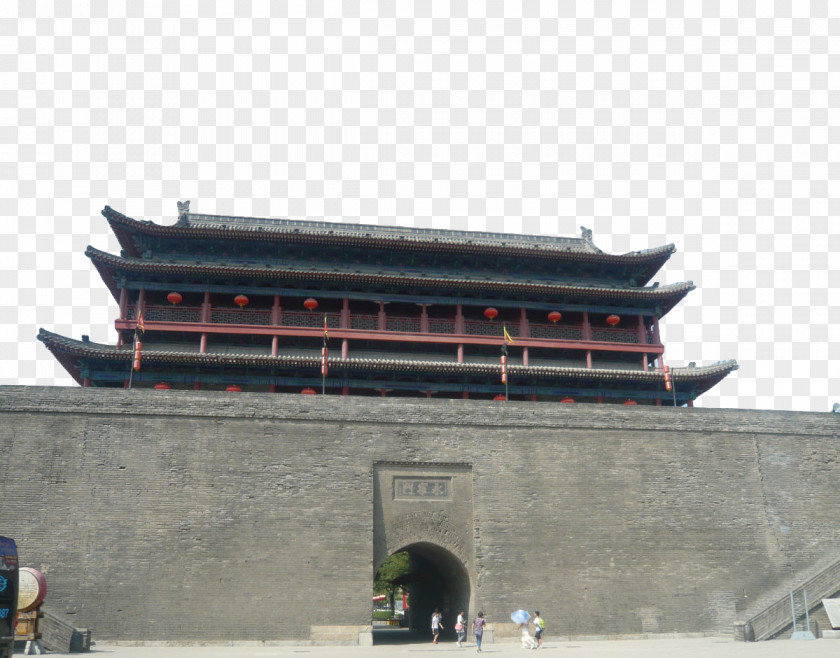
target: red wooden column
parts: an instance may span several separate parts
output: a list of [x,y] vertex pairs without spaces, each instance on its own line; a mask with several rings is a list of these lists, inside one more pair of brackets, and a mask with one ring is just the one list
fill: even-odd
[[201,390],[202,386],[201,382],[200,381],[196,381],[195,383],[194,381],[194,390],[199,391]]
[[[121,288],[120,292],[119,311],[119,320],[126,320],[128,297],[127,288]],[[116,347],[119,348],[124,344],[122,332],[119,332]]]
[[645,327],[643,315],[639,314],[638,317],[638,340],[640,345],[644,345],[647,344],[647,333]]
[[204,296],[203,302],[201,308],[201,323],[210,323],[211,319],[210,291],[205,291]]
[[342,309],[340,313],[340,328],[345,329],[350,328],[351,324],[349,301],[349,298],[344,297],[342,301]]
[[661,344],[660,332],[659,327],[659,320],[658,316],[653,316],[653,328],[654,342],[657,344]]
[[455,327],[455,334],[465,334],[465,323],[461,304],[456,304]]
[[279,326],[282,325],[282,307],[280,304],[280,294],[274,294],[271,319],[272,326],[273,325]]
[[463,344],[459,344],[457,350],[457,362],[460,363],[464,363],[464,346]]
[[[201,322],[207,324],[211,322],[211,314],[210,293],[209,290],[204,292],[204,300],[201,307]],[[200,339],[200,353],[206,353],[207,343],[207,332],[202,332]]]
[[529,322],[526,314],[526,310],[524,307],[520,309],[520,318],[519,325],[520,337],[525,338],[530,337],[529,326]]
[[342,385],[342,395],[345,396],[349,396],[349,386],[344,385],[343,387]]
[[[589,321],[588,311],[583,311],[582,335],[583,341],[592,341],[591,325]],[[592,368],[592,359],[591,350],[587,349],[586,352],[586,362],[588,370]]]
[[462,394],[462,399],[469,399],[469,392],[467,391],[463,391]]
[[387,325],[385,309],[385,302],[379,302],[380,308],[378,315],[378,322],[377,329],[380,331],[385,331]]
[[[524,307],[520,309],[520,320],[519,325],[520,337],[525,338],[530,337],[530,328],[526,313],[526,309]],[[522,357],[523,359],[523,366],[528,367],[529,365],[529,347],[523,347]]]
[[83,381],[83,387],[91,387],[91,379],[89,378],[84,378]]
[[591,326],[589,320],[588,311],[583,311],[582,337],[584,341],[592,341]]
[[119,319],[122,320],[128,319],[126,317],[128,301],[128,292],[126,288],[121,288],[120,292],[119,309]]
[[[280,304],[280,297],[277,293],[274,297],[271,318],[272,325],[277,326],[282,325],[282,308]],[[272,338],[272,356],[277,356],[278,352],[279,337],[275,334]],[[271,388],[275,386],[271,384],[269,388],[270,392],[276,392]]]
[[[347,329],[351,328],[351,318],[349,302],[349,298],[345,297],[342,302],[342,309],[340,313],[340,329]],[[349,345],[347,337],[342,339],[341,354],[341,359],[348,359]],[[349,395],[349,387],[344,387],[342,391],[342,395]],[[347,388],[347,392],[343,391]]]
[[429,320],[427,312],[427,304],[421,304],[420,329],[420,333],[429,333]]

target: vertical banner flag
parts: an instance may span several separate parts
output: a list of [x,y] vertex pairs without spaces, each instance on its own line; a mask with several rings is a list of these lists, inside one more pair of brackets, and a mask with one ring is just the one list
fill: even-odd
[[327,319],[326,313],[324,316],[324,341],[322,349],[321,370],[322,376],[326,377],[328,373],[328,353],[327,342],[329,338],[328,332]]
[[514,341],[508,332],[505,325],[503,325],[503,333],[504,339],[507,344],[512,344],[515,342]]

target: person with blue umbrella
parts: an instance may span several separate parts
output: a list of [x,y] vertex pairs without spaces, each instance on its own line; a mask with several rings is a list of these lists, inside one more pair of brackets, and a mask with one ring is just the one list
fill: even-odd
[[528,626],[528,623],[531,617],[530,613],[526,610],[520,609],[515,611],[511,614],[511,618],[514,623],[518,624],[521,634],[522,648],[527,649],[534,649],[538,648],[537,642],[531,637]]

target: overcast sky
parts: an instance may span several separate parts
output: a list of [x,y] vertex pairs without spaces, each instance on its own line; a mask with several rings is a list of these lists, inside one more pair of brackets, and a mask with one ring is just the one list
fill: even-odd
[[667,361],[674,366],[736,358],[741,369],[699,399],[698,406],[826,411],[840,399],[840,212],[840,2],[563,2],[539,3],[343,3],[193,2],[171,3],[6,3],[0,6],[0,275],[0,384],[76,385],[35,338],[39,328],[114,344],[117,306],[83,252],[87,246],[119,253],[100,211],[107,204],[132,217],[167,224],[176,221],[176,201],[190,199],[193,212],[574,236],[585,225],[602,251],[620,253],[674,243],[678,250],[656,278],[663,284],[691,280],[698,288],[662,322]]

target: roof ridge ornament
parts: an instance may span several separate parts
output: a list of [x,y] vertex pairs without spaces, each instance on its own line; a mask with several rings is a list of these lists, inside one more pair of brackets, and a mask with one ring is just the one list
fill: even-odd
[[592,229],[587,228],[583,226],[580,226],[581,232],[581,239],[585,242],[597,253],[601,254],[604,252],[593,243],[593,233]]
[[187,216],[190,211],[190,199],[183,202],[179,201],[177,202],[178,214],[178,220],[177,225],[187,225],[188,223]]

